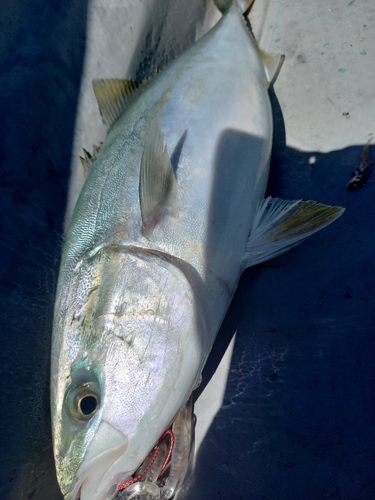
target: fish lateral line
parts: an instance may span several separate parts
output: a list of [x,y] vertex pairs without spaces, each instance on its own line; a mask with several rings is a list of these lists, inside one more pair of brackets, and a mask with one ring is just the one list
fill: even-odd
[[198,297],[203,298],[208,293],[206,285],[196,269],[188,262],[172,254],[165,252],[160,249],[150,247],[138,246],[136,242],[128,245],[112,244],[102,244],[90,253],[90,258],[95,256],[99,252],[105,248],[114,252],[123,253],[128,253],[142,258],[144,256],[153,257],[166,263],[172,266],[182,273],[192,289],[197,295]]

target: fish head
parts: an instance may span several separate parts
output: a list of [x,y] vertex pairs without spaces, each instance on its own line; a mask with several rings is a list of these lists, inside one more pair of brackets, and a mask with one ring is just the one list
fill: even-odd
[[97,500],[114,498],[119,484],[126,481],[141,464],[188,399],[201,371],[205,350],[203,343],[203,323],[194,291],[186,275],[177,267],[154,253],[138,250],[129,251],[117,246],[107,246],[81,261],[66,277],[63,270],[60,276],[55,312],[52,357],[51,399],[54,449],[58,481],[65,498],[69,500]]

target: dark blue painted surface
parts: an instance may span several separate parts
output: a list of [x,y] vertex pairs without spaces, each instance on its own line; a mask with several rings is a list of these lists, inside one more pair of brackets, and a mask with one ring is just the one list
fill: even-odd
[[61,499],[56,485],[52,459],[49,407],[49,353],[54,295],[62,242],[62,226],[66,201],[71,149],[85,42],[86,2],[73,0],[41,2],[31,1],[3,3],[0,8],[2,43],[1,47],[0,104],[1,130],[0,218],[0,331],[1,409],[0,432],[0,499]]
[[[237,336],[224,404],[217,416],[199,453],[193,487],[188,497],[192,499],[308,499],[339,498],[350,500],[375,498],[374,415],[374,209],[374,183],[370,180],[362,190],[348,193],[345,188],[350,174],[359,163],[362,147],[353,147],[327,154],[316,154],[317,162],[312,167],[308,162],[309,154],[297,152],[285,147],[282,118],[275,101],[275,142],[269,191],[273,196],[310,199],[345,206],[347,210],[342,218],[288,254],[245,272],[222,329],[206,374],[215,366],[218,356],[236,330]],[[1,5],[3,23],[13,23],[2,46],[1,97],[0,260],[1,264],[0,315],[1,418],[0,497],[6,499],[61,499],[54,477],[50,434],[48,390],[49,350],[54,292],[61,248],[62,221],[65,205],[72,138],[84,47],[86,3],[73,1],[40,3],[29,1],[20,8]]]

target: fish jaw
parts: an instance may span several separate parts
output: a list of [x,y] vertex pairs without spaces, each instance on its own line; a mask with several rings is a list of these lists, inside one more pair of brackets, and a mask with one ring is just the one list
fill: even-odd
[[[201,371],[207,349],[203,341],[206,337],[204,324],[196,295],[186,274],[166,257],[147,250],[113,246],[106,246],[92,253],[71,271],[71,265],[67,267],[69,288],[59,287],[55,316],[55,333],[52,357],[52,411],[56,467],[59,484],[66,499],[99,500],[110,498],[115,488],[138,468],[189,397]],[[72,408],[82,387],[93,392],[97,399],[97,409],[91,418],[79,422]]]
[[[116,479],[114,477],[116,474],[116,465],[126,452],[129,444],[127,437],[115,429],[105,421],[101,421],[99,426],[88,448],[81,465],[75,475],[72,483],[64,496],[68,500],[75,500],[79,498],[82,500],[97,498],[106,498],[109,491],[115,486],[117,487]],[[127,477],[129,474],[124,473],[123,477]]]

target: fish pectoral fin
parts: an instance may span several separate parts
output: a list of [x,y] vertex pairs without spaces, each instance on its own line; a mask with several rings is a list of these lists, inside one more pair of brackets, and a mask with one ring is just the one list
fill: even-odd
[[141,214],[142,217],[143,233],[146,237],[150,234],[158,222],[166,215],[174,210],[175,206],[177,191],[177,181],[164,139],[162,130],[158,122],[155,119],[151,124],[147,133],[141,163],[139,185],[139,194]]
[[149,83],[150,79],[142,82],[138,82],[130,80],[114,79],[107,79],[105,80],[93,80],[93,86],[94,92],[96,97],[103,122],[108,129],[112,126],[125,110],[134,100],[148,83]]
[[258,264],[280,255],[286,252],[303,241],[314,233],[328,225],[344,213],[344,208],[321,204],[314,201],[290,200],[285,200],[270,197],[260,202],[256,213],[252,230],[246,246],[244,262],[244,268]]

